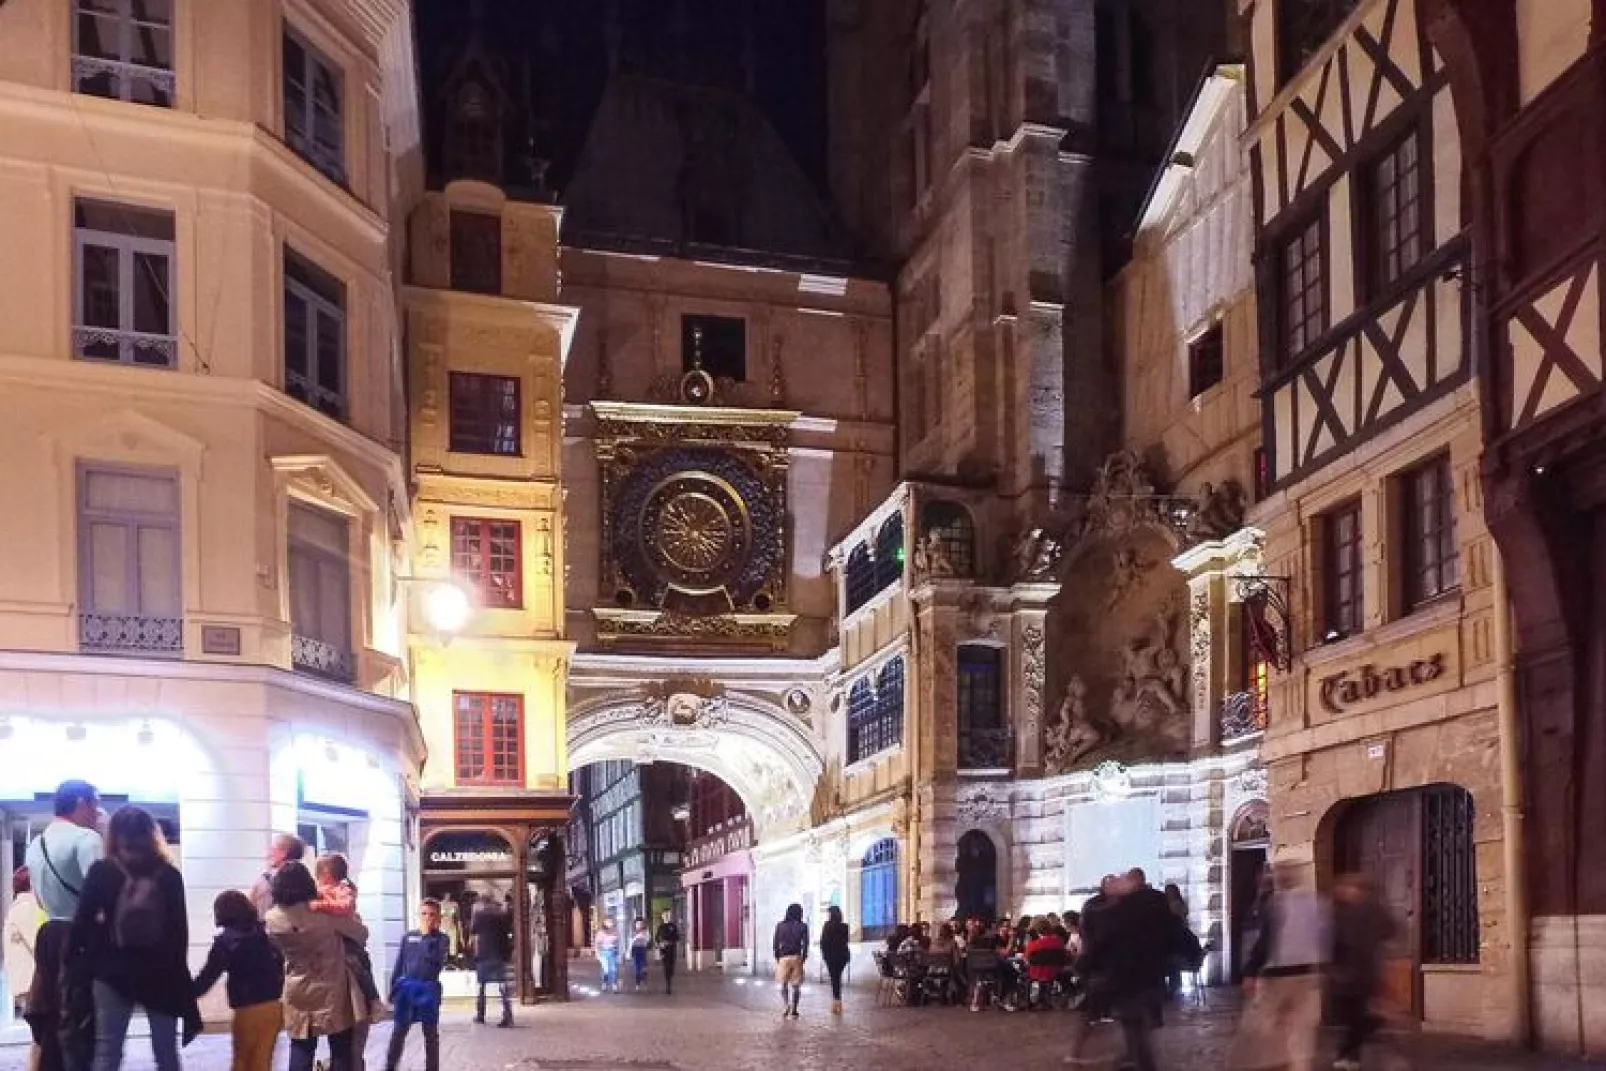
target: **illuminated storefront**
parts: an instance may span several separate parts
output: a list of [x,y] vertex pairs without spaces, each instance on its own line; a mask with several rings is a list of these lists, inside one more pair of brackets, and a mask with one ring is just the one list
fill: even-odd
[[752,944],[751,903],[753,828],[748,815],[742,814],[728,820],[712,832],[691,842],[684,851],[681,884],[685,890],[689,919],[689,968],[696,970],[717,966],[725,970],[749,964],[749,949]]

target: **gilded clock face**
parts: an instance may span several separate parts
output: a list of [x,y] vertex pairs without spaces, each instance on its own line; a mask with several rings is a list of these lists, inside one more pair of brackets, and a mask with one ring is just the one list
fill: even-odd
[[691,447],[642,452],[630,462],[611,495],[611,553],[620,587],[619,604],[694,614],[770,609],[784,547],[783,510],[757,470],[738,451]]
[[724,588],[744,564],[753,539],[746,505],[737,490],[724,480],[708,472],[694,471],[669,476],[645,497],[637,529],[641,552],[659,576],[678,589],[698,595]]

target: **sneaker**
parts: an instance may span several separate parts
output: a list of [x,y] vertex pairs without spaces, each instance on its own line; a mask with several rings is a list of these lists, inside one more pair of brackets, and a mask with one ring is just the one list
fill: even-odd
[[510,1015],[500,1020],[497,1025],[500,1028],[511,1028],[513,1025],[513,1020]]
[[1338,1058],[1333,1065],[1333,1071],[1361,1071],[1362,1067],[1362,1063],[1358,1060],[1346,1058]]

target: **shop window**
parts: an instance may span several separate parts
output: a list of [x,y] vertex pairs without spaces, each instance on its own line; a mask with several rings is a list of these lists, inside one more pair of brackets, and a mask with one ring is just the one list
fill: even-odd
[[78,0],[74,3],[72,78],[74,92],[160,107],[172,107],[176,83],[173,67],[172,8],[174,0]]
[[1011,758],[1010,735],[1004,723],[1002,682],[1003,649],[974,643],[959,646],[957,661],[957,702],[959,741],[959,765],[961,769],[992,769],[1008,767]]
[[684,371],[700,369],[716,380],[724,379],[741,382],[746,380],[746,324],[744,319],[707,315],[682,315],[682,358]]
[[110,361],[147,367],[174,367],[177,353],[175,323],[172,302],[175,257],[174,224],[172,213],[79,198],[74,203],[74,355],[81,359]]
[[872,845],[862,858],[860,877],[860,913],[862,940],[868,941],[884,939],[892,933],[898,922],[897,886],[898,844],[894,838],[885,838]]
[[490,608],[519,608],[522,603],[521,524],[516,521],[453,517],[451,524],[453,577],[473,593],[479,606]]
[[1278,261],[1280,293],[1280,361],[1290,364],[1312,346],[1327,329],[1328,306],[1323,219],[1318,215],[1297,228],[1290,238],[1282,245]]
[[1456,589],[1459,584],[1459,556],[1456,532],[1455,505],[1449,456],[1442,455],[1399,477],[1398,496],[1403,553],[1402,558],[1404,607],[1407,613]]
[[932,550],[931,542],[935,541],[935,552],[940,554],[954,576],[969,577],[975,574],[975,529],[969,511],[957,503],[942,501],[926,503],[921,512],[922,528],[928,552]]
[[450,450],[454,452],[502,456],[519,456],[521,449],[520,424],[520,387],[518,379],[514,377],[458,372],[449,375]]
[[487,294],[500,294],[502,287],[502,229],[500,216],[488,213],[453,210],[450,214],[450,257],[451,285],[454,290]]
[[1478,893],[1474,837],[1475,809],[1471,795],[1457,786],[1443,786],[1426,790],[1423,796],[1422,957],[1425,964],[1471,964],[1479,962],[1479,936]]
[[288,516],[288,571],[292,640],[292,664],[297,670],[347,683],[353,676],[349,558],[349,526],[345,517],[301,503],[291,503]]
[[1324,45],[1354,9],[1359,0],[1279,0],[1276,10],[1279,62],[1279,83],[1288,81],[1298,74]]
[[297,821],[297,835],[307,847],[308,853],[314,857],[334,853],[348,856],[349,861],[351,837],[348,823],[317,816],[300,815]]
[[1224,334],[1222,322],[1218,321],[1190,345],[1188,354],[1189,376],[1189,396],[1194,399],[1221,382],[1224,376]]
[[454,694],[454,736],[457,784],[465,785],[523,786],[522,716],[522,697],[517,695],[459,692]]
[[286,393],[339,421],[344,419],[347,411],[345,361],[345,287],[340,281],[287,249],[284,254],[284,348]]
[[1365,178],[1367,234],[1370,290],[1376,295],[1397,282],[1421,259],[1424,242],[1420,166],[1420,134],[1413,128],[1388,149],[1370,168]]
[[284,133],[286,144],[315,168],[337,183],[345,183],[343,132],[342,74],[339,67],[310,44],[297,32],[286,24],[282,40],[282,62]]
[[180,549],[180,484],[176,474],[154,469],[83,467],[78,474],[79,606],[80,649],[86,652],[179,655],[183,649]]
[[846,590],[846,612],[850,614],[867,603],[876,591],[874,566],[867,545],[860,544],[850,553],[846,566],[845,586]]
[[1359,500],[1353,500],[1330,511],[1320,518],[1321,631],[1324,641],[1329,642],[1359,633],[1364,627],[1364,601],[1362,560],[1361,507]]
[[875,541],[875,590],[879,592],[901,580],[905,563],[904,528],[902,512],[894,514],[883,523],[877,533]]

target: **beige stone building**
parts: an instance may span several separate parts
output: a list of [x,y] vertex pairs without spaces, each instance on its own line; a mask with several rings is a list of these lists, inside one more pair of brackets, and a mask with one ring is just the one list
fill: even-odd
[[[558,302],[558,227],[562,213],[552,205],[511,199],[492,181],[458,179],[427,195],[412,214],[409,284],[403,291],[409,341],[414,538],[413,693],[430,758],[420,782],[422,894],[442,899],[451,935],[461,945],[475,898],[491,894],[514,907],[517,978],[523,997],[565,992],[567,927],[554,834],[567,823],[566,671],[573,645],[565,638],[562,376],[579,312]],[[463,626],[445,635],[435,630],[428,603],[446,584],[468,596]],[[466,957],[446,974],[447,985],[468,994],[474,977]]]
[[1323,7],[1324,17],[1278,21],[1273,2],[1243,4],[1252,27],[1253,112],[1247,142],[1256,178],[1268,494],[1251,516],[1265,535],[1265,570],[1286,594],[1288,670],[1272,675],[1270,724],[1264,743],[1276,857],[1307,867],[1321,888],[1346,869],[1368,869],[1406,929],[1385,966],[1389,999],[1431,1027],[1504,1037],[1513,1029],[1498,707],[1499,615],[1493,585],[1493,547],[1483,521],[1478,466],[1483,447],[1476,389],[1471,381],[1461,152],[1456,113],[1414,0],[1366,0]]
[[213,894],[255,881],[272,831],[297,830],[317,849],[349,853],[376,962],[385,962],[403,926],[412,803],[425,748],[410,703],[401,548],[410,527],[393,273],[401,234],[390,226],[418,195],[418,129],[409,4],[387,0],[185,0],[147,7],[13,0],[0,10],[0,381],[0,435],[9,463],[0,478],[10,556],[0,589],[0,869],[9,872],[27,838],[47,821],[55,783],[71,776],[96,782],[108,807],[131,801],[156,813],[174,844],[188,887],[196,964],[205,952]]

